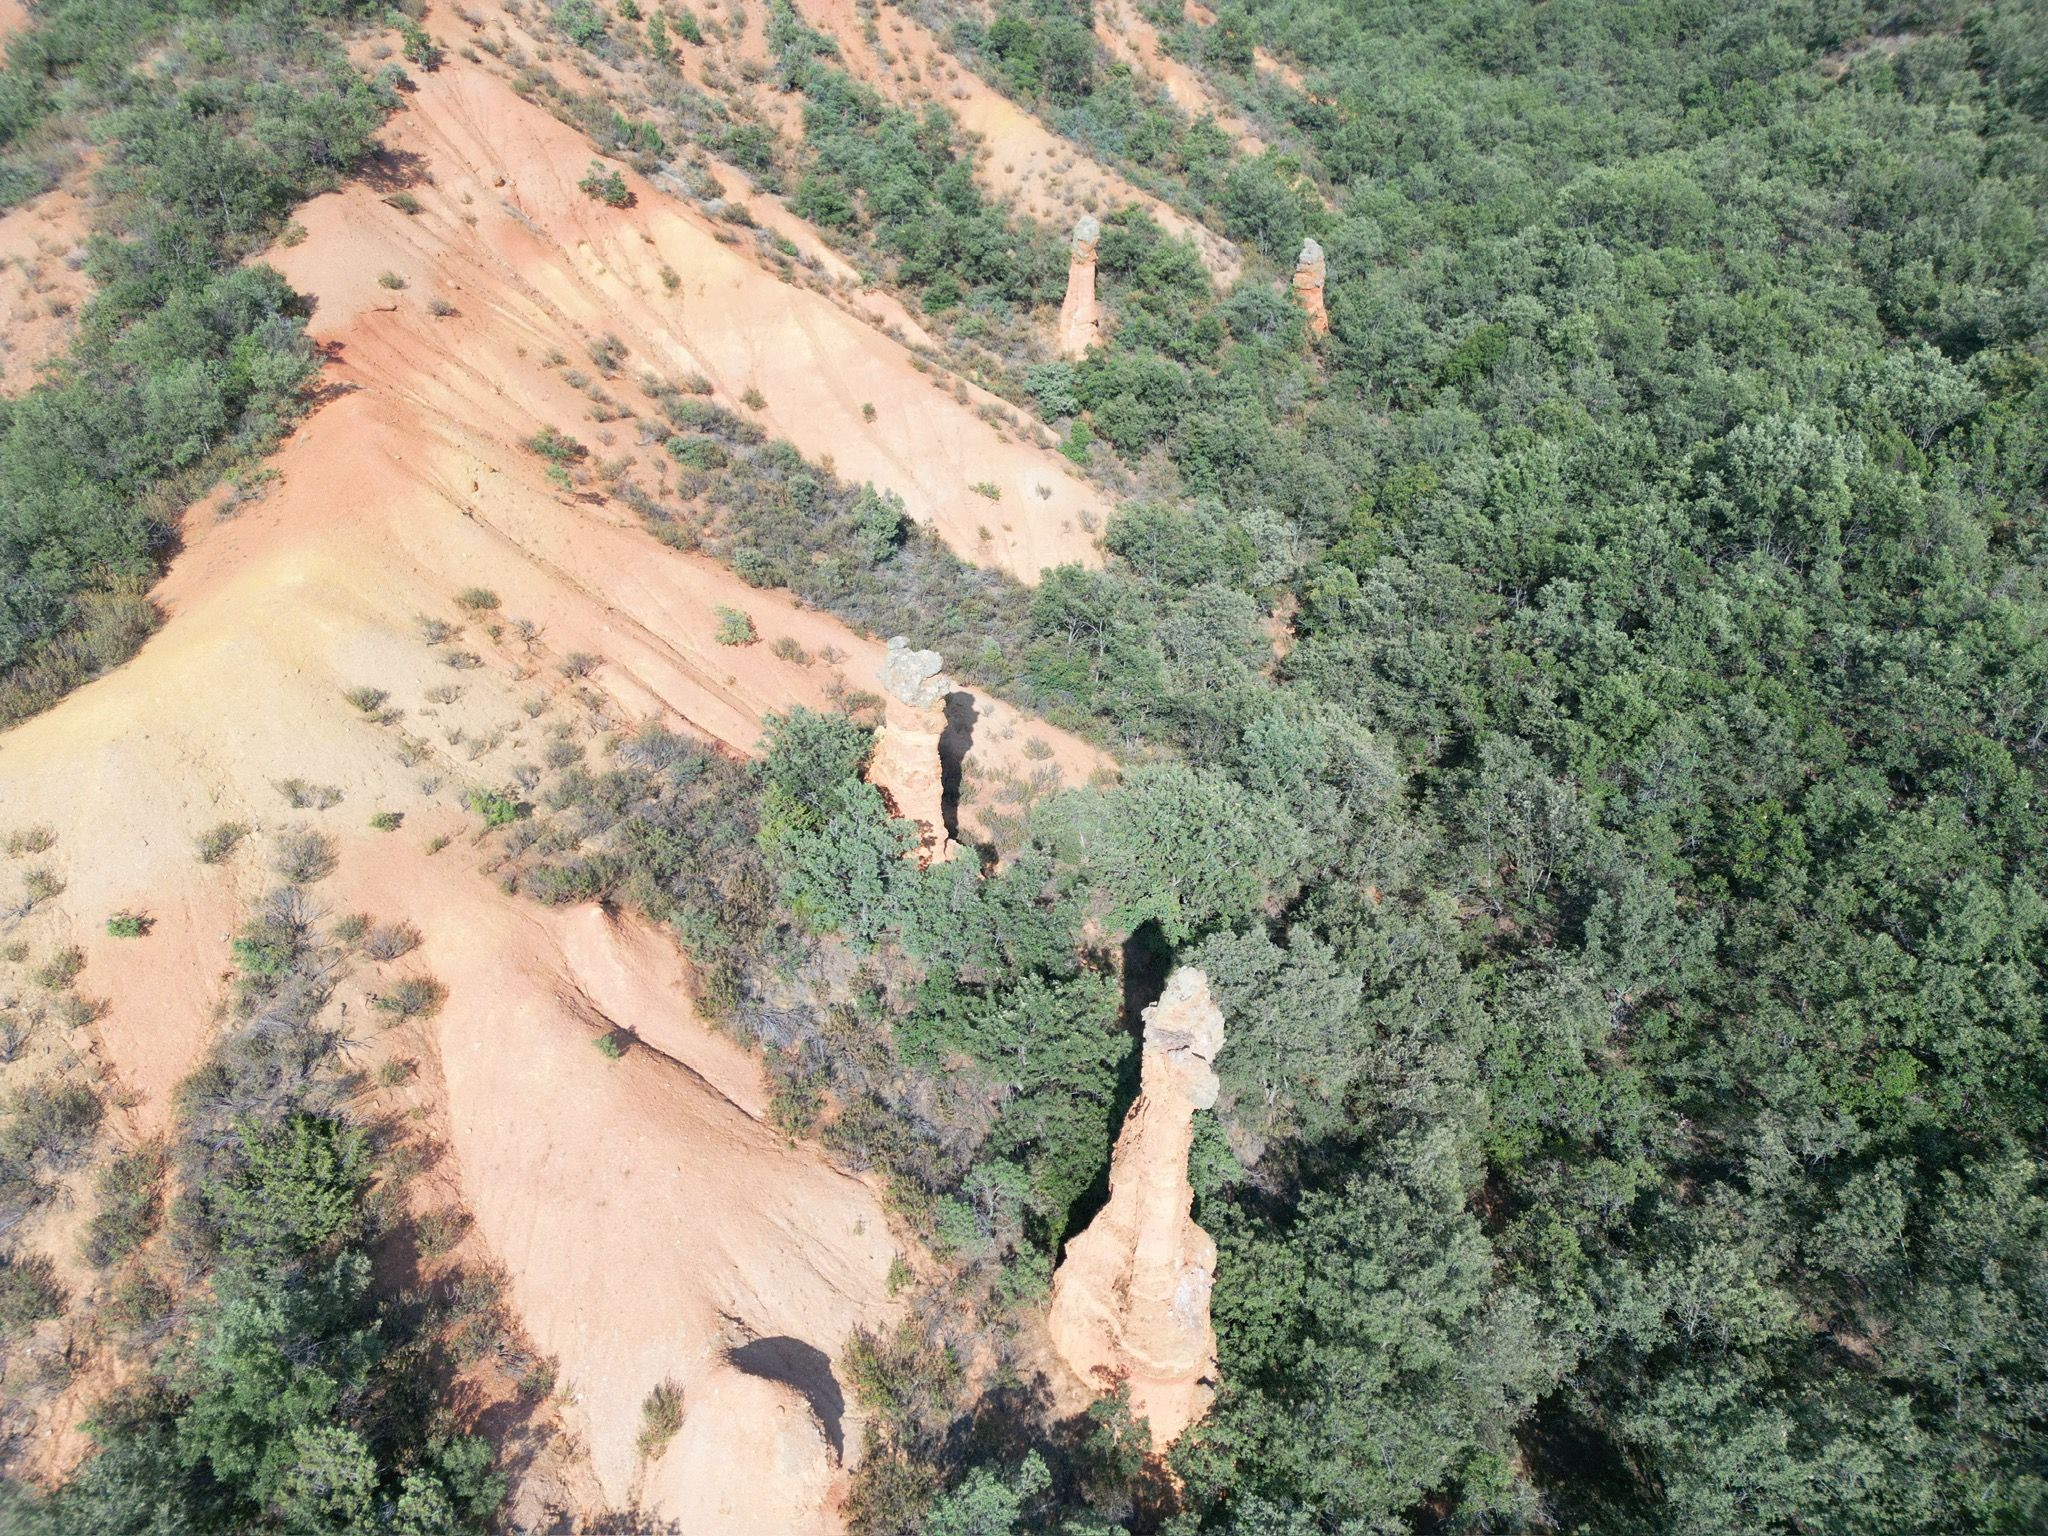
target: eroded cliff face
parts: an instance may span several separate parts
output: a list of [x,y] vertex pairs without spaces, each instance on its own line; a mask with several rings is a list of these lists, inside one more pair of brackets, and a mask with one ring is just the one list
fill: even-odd
[[1196,1111],[1213,1106],[1219,1086],[1211,1063],[1224,1042],[1224,1022],[1201,970],[1183,967],[1172,975],[1159,1001],[1145,1011],[1141,1093],[1126,1118],[1113,1155],[1109,1201],[1086,1230],[1071,1240],[1054,1280],[1049,1322],[1053,1343],[1062,1360],[1091,1387],[1105,1393],[1127,1383],[1134,1413],[1148,1421],[1155,1449],[1164,1449],[1206,1412],[1215,1390],[1217,1346],[1209,1306],[1217,1253],[1213,1241],[1192,1219],[1193,1192],[1188,1171]]
[[1093,215],[1083,215],[1074,228],[1070,244],[1070,260],[1066,291],[1061,311],[1056,348],[1061,358],[1080,359],[1090,348],[1101,344],[1101,324],[1096,293],[1097,252],[1101,226]]

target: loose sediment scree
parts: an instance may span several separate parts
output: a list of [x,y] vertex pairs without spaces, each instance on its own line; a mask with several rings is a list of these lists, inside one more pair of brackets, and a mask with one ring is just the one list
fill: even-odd
[[1098,560],[1091,531],[1107,514],[1101,495],[1051,450],[1000,432],[983,415],[1009,409],[986,392],[933,380],[905,347],[814,292],[787,283],[718,238],[709,220],[626,171],[631,206],[613,208],[577,186],[592,158],[584,139],[481,70],[447,68],[425,77],[387,134],[396,156],[417,156],[412,184],[396,208],[361,184],[315,202],[301,214],[309,239],[272,257],[294,286],[315,296],[314,334],[327,339],[349,332],[334,378],[346,384],[377,379],[426,403],[447,389],[494,396],[497,431],[517,441],[554,418],[584,423],[589,405],[549,380],[543,364],[553,352],[584,363],[585,337],[619,337],[634,372],[705,380],[709,398],[853,483],[871,482],[903,497],[911,517],[930,526],[963,558],[1031,581],[1054,563]]
[[[1079,515],[1101,504],[1055,455],[1010,438],[914,370],[908,350],[835,302],[770,275],[644,181],[629,208],[607,208],[574,186],[590,155],[579,137],[484,71],[451,64],[422,79],[388,136],[411,191],[352,185],[301,210],[302,232],[271,256],[312,303],[311,331],[327,353],[322,403],[258,474],[186,515],[183,548],[155,593],[167,622],[132,661],[0,738],[0,803],[14,821],[47,823],[49,893],[17,926],[34,951],[74,944],[98,1009],[76,1036],[128,1138],[159,1132],[212,1033],[229,940],[296,836],[325,841],[332,871],[307,889],[322,915],[364,912],[418,927],[418,948],[340,995],[366,1066],[404,1049],[428,1058],[417,1079],[382,1100],[446,1142],[446,1177],[531,1344],[557,1365],[550,1486],[514,1512],[565,1502],[586,1516],[633,1506],[695,1532],[827,1529],[862,1433],[835,1386],[839,1350],[854,1327],[886,1325],[899,1242],[874,1187],[772,1126],[760,1064],[696,1018],[687,966],[666,934],[593,905],[549,909],[507,892],[483,869],[467,789],[509,782],[553,740],[589,747],[653,720],[735,754],[754,751],[769,712],[833,702],[872,684],[884,644],[655,538],[599,485],[565,485],[530,442],[544,429],[590,436],[600,451],[656,463],[660,444],[614,441],[559,358],[622,346],[635,370],[702,377],[716,400],[837,470],[893,492],[961,553],[1029,579],[1054,561],[1094,558]],[[974,698],[963,773],[1087,778],[1104,756],[990,698]],[[446,989],[434,1017],[380,1032],[363,1001],[402,970]],[[87,1402],[84,1382],[44,1405],[39,1475],[59,1476],[85,1443],[63,1432]],[[674,1436],[648,1440],[649,1401],[669,1391],[682,1405]],[[231,853],[203,863],[200,842],[219,827],[242,829]],[[1003,483],[1011,520],[997,521],[970,481]],[[109,914],[147,913],[146,939],[111,936]],[[68,1251],[68,1225],[29,1238]],[[720,638],[738,614],[749,643]]]

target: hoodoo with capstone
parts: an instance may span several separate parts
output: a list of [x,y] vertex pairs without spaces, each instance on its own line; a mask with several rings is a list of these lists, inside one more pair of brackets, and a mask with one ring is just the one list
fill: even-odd
[[1067,286],[1060,317],[1056,351],[1062,358],[1079,359],[1091,348],[1101,345],[1101,324],[1096,295],[1096,267],[1100,225],[1094,216],[1084,214],[1074,227],[1070,245],[1070,259]]
[[1070,1241],[1054,1280],[1049,1323],[1054,1349],[1078,1377],[1101,1393],[1126,1384],[1133,1412],[1148,1422],[1155,1449],[1164,1449],[1206,1412],[1215,1392],[1218,1350],[1209,1306],[1217,1255],[1214,1242],[1192,1218],[1193,1191],[1188,1172],[1196,1111],[1213,1107],[1220,1085],[1211,1064],[1224,1042],[1224,1021],[1202,970],[1184,966],[1171,976],[1160,999],[1144,1011],[1141,1093],[1127,1115],[1113,1154],[1108,1202],[1084,1231]]
[[897,816],[911,821],[919,827],[920,841],[911,854],[927,864],[944,862],[959,850],[946,829],[940,740],[945,728],[944,700],[956,685],[943,671],[943,660],[936,651],[912,649],[905,635],[890,638],[884,659],[876,674],[884,692],[884,717],[869,768],[869,781],[883,790]]
[[1326,334],[1330,327],[1324,300],[1326,277],[1326,260],[1324,251],[1316,240],[1307,237],[1303,243],[1292,278],[1292,289],[1307,318],[1310,331],[1316,335]]

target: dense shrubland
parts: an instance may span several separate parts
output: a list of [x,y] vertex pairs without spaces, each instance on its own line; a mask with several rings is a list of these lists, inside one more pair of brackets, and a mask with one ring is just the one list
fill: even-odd
[[0,402],[0,722],[21,718],[131,653],[156,622],[144,590],[173,538],[176,513],[234,461],[266,446],[296,409],[315,364],[295,298],[272,270],[242,263],[280,230],[291,207],[362,161],[393,95],[352,72],[321,20],[347,16],[350,5],[268,0],[194,12],[156,0],[63,0],[38,8],[36,25],[11,41],[0,79],[0,199],[12,204],[42,191],[87,143],[104,144],[87,270],[97,286],[69,349],[25,396]]
[[[760,843],[793,932],[830,926],[871,971],[827,1057],[831,1081],[940,1085],[874,1096],[872,1148],[907,1115],[967,1129],[907,1136],[929,1216],[975,1295],[1036,1286],[1106,1145],[1128,1047],[1099,993],[1127,934],[1208,966],[1231,1019],[1223,1102],[1200,1155],[1201,1218],[1219,1238],[1223,1397],[1175,1455],[1188,1499],[1173,1528],[1256,1532],[1557,1525],[1606,1531],[2021,1531],[2043,1519],[2041,1070],[2040,755],[2048,712],[2041,592],[2043,80],[2039,48],[2008,15],[1964,4],[1899,15],[1856,6],[1359,8],[1280,0],[1228,20],[1312,69],[1315,99],[1278,92],[1293,160],[1234,161],[1187,187],[1277,272],[1309,232],[1329,250],[1332,335],[1311,354],[1289,304],[1255,283],[1214,296],[1189,256],[1130,215],[1109,220],[1101,257],[1114,330],[1108,353],[1029,376],[1047,420],[1143,467],[1164,493],[1111,522],[1111,564],[1000,598],[1002,645],[959,663],[1035,702],[1180,759],[1038,809],[1027,850],[994,881],[905,873],[835,746],[789,780],[771,756]],[[908,1430],[873,1475],[867,1527],[1024,1528],[1087,1496],[1059,1445],[1038,1470],[985,1419],[986,1442]],[[772,493],[784,531],[831,558],[844,552],[843,500]],[[983,596],[938,561],[915,573],[937,634]],[[914,1340],[875,1347],[944,1409]],[[1041,59],[1019,93],[1074,91]],[[1019,1068],[1059,1060],[1055,1104]],[[754,570],[804,589],[800,560]],[[1242,68],[1229,36],[1200,67]],[[1291,647],[1268,649],[1270,613],[1286,615]],[[979,1119],[934,1095],[986,1094]]]
[[156,1243],[165,1152],[149,1145],[118,1156],[104,1168],[85,1252],[97,1267],[121,1266],[102,1315],[136,1368],[124,1389],[98,1406],[88,1427],[99,1446],[62,1490],[42,1501],[0,1482],[0,1524],[25,1536],[104,1536],[268,1530],[446,1536],[483,1530],[503,1491],[485,1441],[457,1433],[436,1392],[451,1370],[448,1341],[465,1293],[455,1281],[393,1301],[372,1288],[370,1244],[390,1241],[403,1212],[388,1178],[397,1161],[347,1109],[352,1087],[337,1055],[345,1042],[330,1005],[350,953],[317,919],[307,893],[288,884],[269,894],[232,941],[232,990],[214,1050],[179,1092],[175,1198]]

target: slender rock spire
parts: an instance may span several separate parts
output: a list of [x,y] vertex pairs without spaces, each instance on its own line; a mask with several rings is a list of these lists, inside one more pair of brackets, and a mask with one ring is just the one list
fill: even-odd
[[876,675],[885,692],[884,723],[878,734],[868,777],[887,796],[896,815],[919,825],[921,842],[911,853],[927,865],[949,860],[959,847],[948,835],[944,817],[943,770],[940,755],[940,739],[945,727],[944,700],[956,685],[942,672],[943,660],[936,651],[911,649],[906,636],[889,639],[886,656]]
[[1330,327],[1324,300],[1326,265],[1323,249],[1313,238],[1306,238],[1300,251],[1292,279],[1292,289],[1307,317],[1310,330],[1315,335],[1325,335]]
[[1059,322],[1057,353],[1072,360],[1083,356],[1089,348],[1102,344],[1101,323],[1096,297],[1096,264],[1100,225],[1094,216],[1084,214],[1075,226],[1071,240],[1068,282]]
[[1159,1000],[1144,1011],[1141,1093],[1128,1112],[1113,1153],[1109,1200],[1085,1230],[1070,1240],[1054,1281],[1048,1324],[1055,1350],[1078,1377],[1099,1392],[1127,1384],[1133,1412],[1147,1420],[1155,1449],[1163,1449],[1207,1412],[1217,1381],[1217,1345],[1209,1307],[1217,1254],[1212,1238],[1192,1219],[1193,1192],[1189,1171],[1196,1110],[1213,1107],[1220,1087],[1211,1063],[1224,1042],[1224,1021],[1203,971],[1185,966],[1173,972]]

